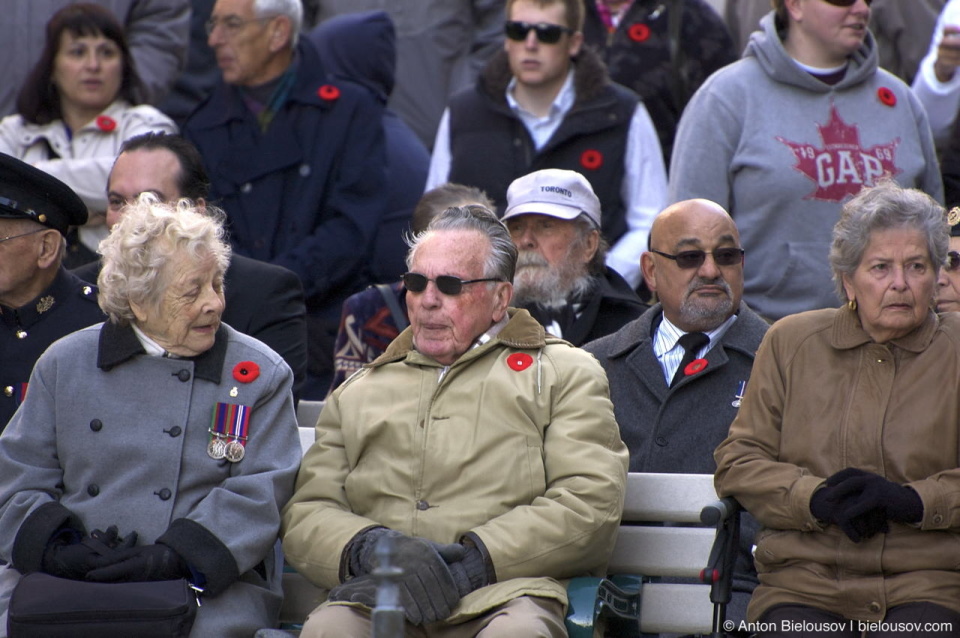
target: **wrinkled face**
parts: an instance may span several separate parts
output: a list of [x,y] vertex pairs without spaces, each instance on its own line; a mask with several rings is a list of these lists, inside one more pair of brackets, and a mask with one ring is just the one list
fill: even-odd
[[920,230],[909,228],[891,228],[873,232],[858,266],[852,275],[841,277],[847,298],[856,300],[858,313],[862,326],[875,342],[882,343],[905,335],[921,324],[933,303],[937,273],[930,259],[925,236]]
[[[558,90],[565,80],[571,63],[570,59],[579,52],[583,37],[581,33],[563,34],[557,43],[549,44],[538,42],[535,30],[530,30],[523,42],[505,38],[504,48],[507,52],[512,73],[521,85]],[[511,8],[508,20],[568,26],[565,8],[562,3],[555,3],[542,7],[530,0],[518,0]]]
[[517,268],[514,280],[514,303],[521,304],[533,302],[546,303],[565,300],[575,281],[586,274],[587,265],[595,254],[599,236],[596,231],[591,232],[585,241],[579,241],[580,230],[575,222],[541,214],[526,214],[508,218],[505,222],[519,251]]
[[66,30],[61,35],[57,54],[54,59],[51,80],[59,91],[62,107],[97,113],[103,110],[116,99],[122,83],[123,69],[123,54],[118,44],[102,35],[90,36],[77,36]]
[[186,259],[171,260],[164,268],[163,279],[169,282],[158,304],[131,304],[139,328],[169,352],[181,356],[195,356],[213,347],[224,306],[223,275],[213,255],[207,255],[198,260]]
[[10,238],[0,242],[0,304],[15,308],[32,299],[29,291],[40,270],[38,259],[40,255],[42,237],[45,227],[29,220],[5,219],[0,218],[0,240]]
[[255,86],[266,83],[278,75],[276,65],[277,42],[275,28],[279,18],[259,19],[254,15],[253,0],[217,0],[211,15],[211,23],[217,24],[208,36],[208,44],[215,52],[217,63],[222,72],[224,83],[241,86]]
[[[937,307],[937,312],[956,311],[960,311],[960,267],[950,270],[945,266],[941,268],[938,280]],[[960,264],[960,237],[950,237],[949,242],[949,250],[959,254],[955,261]]]
[[[504,316],[512,293],[512,285],[508,282],[482,282],[465,285],[459,295],[447,295],[439,291],[431,280],[420,294],[408,290],[406,299],[414,343],[417,350],[444,365],[449,365],[470,348],[478,337]],[[485,278],[484,262],[490,250],[489,239],[477,231],[434,231],[424,239],[414,254],[410,272],[420,273],[433,280],[440,275],[452,275],[464,280]]]
[[175,154],[167,149],[139,149],[122,153],[116,160],[109,176],[107,193],[108,205],[106,220],[109,229],[120,220],[123,207],[137,198],[141,193],[148,192],[157,196],[160,201],[165,202],[175,200],[181,196],[178,184],[181,167]]
[[701,250],[708,253],[699,268],[680,269],[676,261],[651,252],[642,254],[641,264],[648,287],[656,293],[664,314],[671,322],[684,331],[708,331],[717,327],[738,309],[743,292],[743,261],[727,266],[718,266],[711,253],[718,248],[740,248],[740,241],[738,231],[732,219],[718,206],[695,200],[672,206],[655,219],[651,234],[651,246],[655,250],[674,255],[684,251]]
[[786,4],[790,18],[788,41],[802,41],[805,49],[810,51],[823,66],[839,66],[861,46],[866,35],[871,10],[864,0],[858,0],[849,7],[836,6],[823,0],[788,0]]

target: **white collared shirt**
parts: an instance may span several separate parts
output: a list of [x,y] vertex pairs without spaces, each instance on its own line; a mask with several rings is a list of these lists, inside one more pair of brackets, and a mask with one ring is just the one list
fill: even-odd
[[[684,349],[677,341],[687,333],[677,327],[664,316],[654,336],[653,343],[654,353],[660,363],[668,386],[670,385],[682,359],[685,353]],[[697,354],[697,358],[703,358],[722,337],[729,328],[737,319],[735,313],[714,330],[705,333],[709,339],[709,343],[700,349]]]
[[132,327],[136,336],[145,350],[147,355],[160,357],[165,356],[175,357],[177,355],[171,355],[161,346],[154,340],[148,336],[135,324],[131,324]]

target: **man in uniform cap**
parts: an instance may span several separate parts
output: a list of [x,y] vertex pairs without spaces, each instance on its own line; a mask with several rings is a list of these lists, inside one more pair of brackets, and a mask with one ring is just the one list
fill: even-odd
[[647,307],[620,274],[605,264],[608,246],[601,234],[601,205],[588,180],[578,172],[560,169],[545,169],[530,173],[513,181],[507,192],[507,207],[503,219],[519,252],[514,284],[513,306],[527,309],[549,332],[578,346],[612,333],[642,314]]
[[30,374],[37,359],[50,344],[67,334],[105,319],[97,303],[95,287],[71,274],[61,266],[68,228],[86,223],[87,211],[81,199],[63,182],[28,164],[4,154],[0,154],[0,362],[0,430],[5,426],[25,395]]

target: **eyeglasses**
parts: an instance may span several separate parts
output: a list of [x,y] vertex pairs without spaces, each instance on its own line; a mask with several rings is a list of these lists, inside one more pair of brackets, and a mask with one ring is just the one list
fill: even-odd
[[947,255],[947,259],[944,263],[944,269],[947,271],[954,271],[960,268],[960,254],[956,251],[949,251]]
[[[858,0],[823,0],[826,2],[835,6],[844,7],[849,7],[855,4]],[[869,7],[871,4],[872,0],[865,0],[866,5]]]
[[235,16],[230,16],[223,19],[212,17],[204,23],[205,32],[209,37],[218,25],[222,26],[227,37],[232,37],[238,34],[243,27],[252,22],[265,22],[273,19],[275,16],[255,18],[245,20]]
[[[684,251],[674,255],[655,250],[650,250],[654,253],[672,260],[676,261],[678,267],[682,269],[689,269],[698,268],[704,263],[707,252],[699,250]],[[732,266],[743,262],[744,250],[740,248],[727,247],[729,248],[718,248],[710,253],[713,257],[714,261],[717,266]]]
[[30,235],[48,230],[48,228],[42,228],[36,230],[16,235],[8,236],[4,237],[0,237],[0,243],[8,241],[14,239]]
[[458,277],[449,275],[440,275],[433,279],[429,279],[424,274],[408,272],[401,277],[403,283],[407,290],[414,293],[420,293],[425,290],[429,281],[433,281],[440,292],[446,295],[455,296],[460,294],[464,285],[482,282],[502,282],[503,280],[499,278],[484,278],[469,280],[463,280]]
[[506,21],[504,30],[506,37],[515,41],[525,41],[530,30],[534,30],[538,41],[545,44],[553,44],[558,42],[564,33],[571,34],[576,33],[573,29],[564,26],[546,23],[532,23],[521,21]]

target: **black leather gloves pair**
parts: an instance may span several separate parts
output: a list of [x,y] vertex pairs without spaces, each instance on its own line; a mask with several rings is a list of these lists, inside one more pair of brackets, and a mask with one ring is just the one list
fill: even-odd
[[408,622],[417,625],[429,624],[447,618],[463,596],[487,584],[486,570],[481,552],[477,547],[458,544],[441,544],[419,538],[413,538],[385,528],[375,528],[362,533],[352,541],[348,550],[350,569],[355,577],[334,588],[329,595],[329,600],[356,602],[372,608],[376,601],[377,580],[372,574],[377,565],[375,550],[377,543],[388,535],[393,543],[392,565],[403,570],[399,580],[400,598]]
[[923,504],[918,494],[911,488],[894,483],[879,475],[855,468],[846,468],[828,478],[825,486],[817,490],[811,498],[810,507],[811,513],[819,520],[825,523],[837,524],[852,541],[859,542],[880,533],[889,531],[888,522],[915,523],[923,518]]
[[77,580],[87,580],[99,582],[123,582],[167,580],[190,576],[189,569],[183,559],[171,547],[161,544],[135,546],[138,537],[135,532],[124,538],[120,537],[116,526],[111,526],[105,531],[95,530],[87,537],[73,530],[62,530],[52,537],[43,554],[42,565],[43,571],[55,576]]

